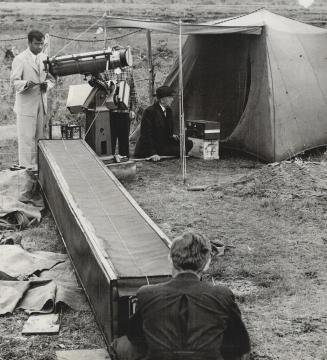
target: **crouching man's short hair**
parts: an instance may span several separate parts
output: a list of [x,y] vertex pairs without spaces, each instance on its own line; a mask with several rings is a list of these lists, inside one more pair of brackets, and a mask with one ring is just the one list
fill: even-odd
[[177,270],[191,270],[197,272],[201,272],[204,268],[210,258],[211,246],[209,240],[202,235],[197,233],[187,232],[174,239],[171,245],[170,251],[170,255],[172,262],[174,266]]

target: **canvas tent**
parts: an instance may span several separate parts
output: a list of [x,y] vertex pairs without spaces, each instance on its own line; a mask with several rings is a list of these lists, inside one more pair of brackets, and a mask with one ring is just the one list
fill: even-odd
[[[211,22],[210,25],[240,27],[262,26],[262,33],[258,35],[240,33],[222,34],[193,35],[188,37],[183,48],[184,103],[185,119],[202,119],[220,122],[223,142],[230,147],[244,151],[268,162],[279,161],[293,156],[305,150],[327,144],[327,30],[302,23],[274,14],[266,10],[260,10],[248,15],[217,22]],[[176,63],[165,83],[178,87],[178,64]],[[179,108],[175,103],[175,112]]]
[[[181,24],[170,22],[159,22],[107,17],[109,27],[128,27],[141,28],[170,33],[188,35],[183,48],[183,96],[185,120],[204,120],[219,121],[221,125],[221,138],[226,145],[252,154],[265,161],[279,161],[293,156],[305,150],[327,144],[327,30],[292,20],[262,9],[248,15],[216,21],[204,24]],[[165,83],[178,89],[179,63],[177,60]],[[176,124],[179,118],[178,97],[174,104]]]

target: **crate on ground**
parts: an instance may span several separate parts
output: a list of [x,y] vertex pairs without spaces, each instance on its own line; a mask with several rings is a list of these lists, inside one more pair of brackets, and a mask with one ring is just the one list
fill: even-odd
[[220,123],[211,121],[201,120],[187,120],[186,123],[187,135],[189,139],[193,141],[193,147],[189,153],[189,155],[206,160],[210,160],[219,159],[219,150],[220,128]]

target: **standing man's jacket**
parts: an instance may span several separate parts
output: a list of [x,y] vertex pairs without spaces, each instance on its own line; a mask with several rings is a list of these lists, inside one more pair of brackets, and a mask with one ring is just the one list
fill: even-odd
[[173,131],[173,119],[172,110],[169,108],[166,109],[166,117],[158,101],[152,105],[145,109],[141,122],[141,135],[136,145],[135,152],[135,157],[147,157],[155,154],[160,155],[168,155],[164,153],[166,148],[172,143],[174,143],[172,139]]
[[250,341],[246,328],[242,321],[240,311],[234,299],[234,295],[228,288],[221,286],[215,286],[199,280],[194,273],[182,273],[166,283],[141,287],[137,294],[138,299],[136,312],[130,320],[130,325],[128,337],[132,344],[145,354],[144,360],[212,360],[235,359],[250,351]]
[[46,55],[42,53],[38,54],[39,60],[39,66],[36,64],[28,48],[16,56],[13,61],[10,80],[16,92],[16,96],[14,108],[15,114],[30,116],[37,116],[39,100],[41,99],[43,105],[44,113],[47,114],[47,92],[41,93],[39,85],[29,89],[23,89],[28,81],[32,81],[36,83],[41,83],[45,81],[48,83],[48,89],[51,89],[54,85],[53,81],[44,70],[43,60],[46,60]]

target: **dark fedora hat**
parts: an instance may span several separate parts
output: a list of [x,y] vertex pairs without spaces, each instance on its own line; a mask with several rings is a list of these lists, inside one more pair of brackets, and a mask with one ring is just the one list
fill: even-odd
[[158,87],[156,90],[156,95],[157,99],[159,99],[165,97],[174,96],[175,94],[175,92],[171,87],[165,85]]

